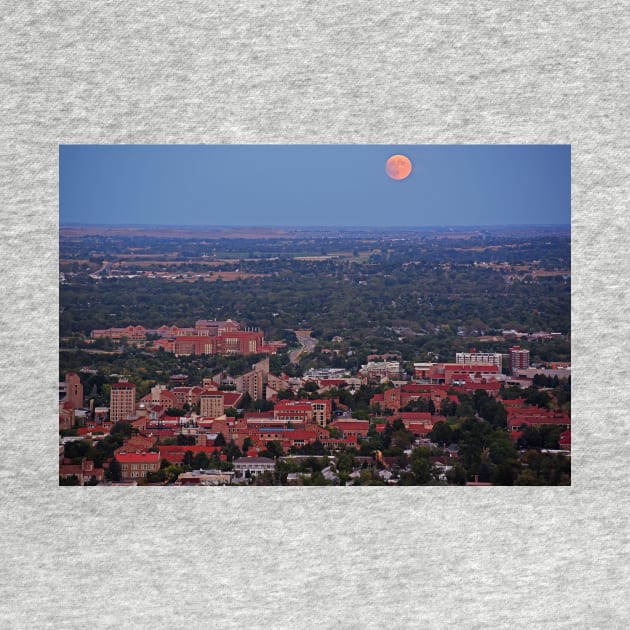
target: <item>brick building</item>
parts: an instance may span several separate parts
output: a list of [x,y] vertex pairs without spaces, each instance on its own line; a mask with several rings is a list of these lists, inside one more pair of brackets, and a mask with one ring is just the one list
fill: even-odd
[[116,459],[119,463],[121,467],[121,478],[124,480],[131,480],[144,478],[148,472],[155,472],[159,471],[161,458],[159,452],[134,451],[136,452],[120,452],[116,454]]
[[79,375],[73,372],[68,372],[65,377],[66,393],[64,401],[70,403],[75,410],[83,407],[84,399],[83,387]]
[[135,415],[135,408],[136,388],[135,384],[128,382],[122,381],[112,385],[110,395],[110,418],[114,423]]
[[220,391],[204,390],[200,396],[200,415],[204,417],[215,418],[223,415],[225,410],[224,399],[224,393]]
[[240,354],[247,355],[259,353],[264,343],[263,333],[259,331],[234,331],[214,336],[196,335],[179,336],[175,338],[175,355],[216,354]]
[[513,375],[517,374],[519,370],[527,370],[529,367],[529,350],[524,349],[519,346],[514,346],[509,349],[510,370]]

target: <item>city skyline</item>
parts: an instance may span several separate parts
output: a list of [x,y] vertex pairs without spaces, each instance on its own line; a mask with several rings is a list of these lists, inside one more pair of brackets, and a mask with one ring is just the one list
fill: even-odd
[[[404,227],[522,225],[570,225],[570,145],[60,145],[59,152],[60,183],[59,188],[60,224],[115,225],[274,227]],[[397,182],[386,175],[385,163],[394,154],[408,155],[414,167],[410,176]]]

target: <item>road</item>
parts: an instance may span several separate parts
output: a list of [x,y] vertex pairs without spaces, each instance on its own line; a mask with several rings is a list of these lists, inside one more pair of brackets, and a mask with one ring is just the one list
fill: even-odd
[[312,352],[317,343],[317,339],[310,336],[311,330],[296,330],[295,333],[301,348],[295,350],[290,353],[290,361],[293,363],[298,363],[300,356],[306,352]]

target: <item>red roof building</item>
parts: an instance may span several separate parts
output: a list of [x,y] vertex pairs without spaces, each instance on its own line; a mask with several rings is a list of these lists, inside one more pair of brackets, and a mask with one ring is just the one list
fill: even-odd
[[144,478],[148,472],[155,472],[159,471],[161,457],[159,452],[134,451],[136,452],[123,452],[117,453],[115,457],[121,467],[121,478],[125,480],[131,480]]
[[81,464],[75,465],[68,463],[72,460],[64,459],[59,468],[59,476],[64,479],[68,479],[74,476],[79,480],[79,484],[83,485],[87,483],[94,477],[98,481],[102,481],[104,478],[104,468],[94,468],[94,461],[83,458]]
[[274,418],[281,420],[293,422],[308,422],[313,421],[314,415],[313,408],[308,402],[296,401],[283,401],[277,403],[274,407]]
[[520,430],[522,426],[529,426],[552,425],[565,426],[570,429],[571,424],[571,420],[568,414],[561,412],[528,405],[522,408],[508,408],[507,428],[510,432]]
[[335,427],[339,430],[344,438],[353,437],[359,439],[366,437],[369,429],[369,421],[355,420],[336,420],[330,423],[330,426]]

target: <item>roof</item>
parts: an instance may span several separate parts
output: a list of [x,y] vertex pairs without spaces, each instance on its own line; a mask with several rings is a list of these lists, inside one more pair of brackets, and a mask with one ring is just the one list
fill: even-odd
[[401,416],[403,420],[409,420],[413,421],[424,420],[431,420],[432,414],[429,412],[402,412]]
[[190,451],[194,454],[201,453],[211,453],[222,450],[220,446],[205,445],[161,445],[157,447],[162,455],[168,455],[182,452],[184,455],[186,451]]
[[369,429],[369,421],[357,420],[336,420],[329,424],[343,430],[350,430]]
[[116,455],[116,458],[119,463],[151,463],[153,462],[158,463],[160,460],[160,452],[153,452],[137,451],[135,452],[121,452]]
[[224,396],[224,406],[231,406],[237,403],[241,398],[243,394],[238,392],[223,392]]
[[312,409],[310,403],[306,403],[301,401],[286,401],[277,403],[274,408],[275,411],[285,411],[283,410],[291,411],[296,410],[311,411]]

